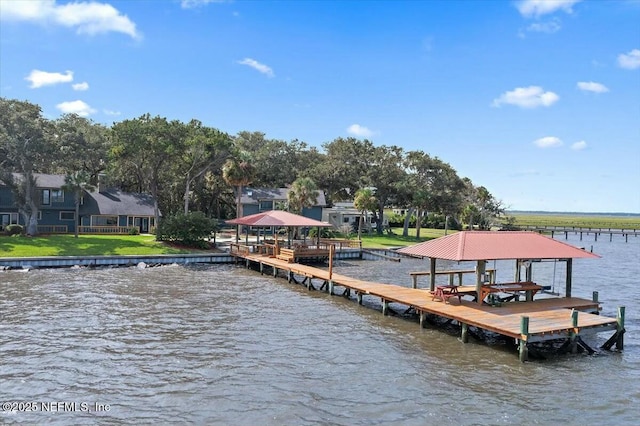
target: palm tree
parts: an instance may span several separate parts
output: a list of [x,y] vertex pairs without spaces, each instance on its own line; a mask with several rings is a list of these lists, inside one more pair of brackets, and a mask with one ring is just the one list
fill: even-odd
[[358,239],[361,240],[361,232],[362,228],[363,216],[366,216],[367,211],[374,211],[377,207],[377,200],[373,192],[370,188],[362,188],[355,192],[354,205],[355,208],[360,211],[360,215],[358,227]]
[[[242,216],[241,207],[242,209],[241,202],[242,188],[253,181],[255,174],[255,168],[251,162],[250,154],[242,150],[236,158],[231,158],[226,161],[222,168],[223,178],[228,184],[237,188],[236,214],[236,218],[240,218]],[[239,239],[238,231],[236,232],[236,243]],[[239,231],[239,225],[236,230]]]
[[73,193],[75,202],[75,214],[76,222],[75,226],[74,237],[78,238],[80,222],[79,211],[80,202],[85,191],[91,191],[96,188],[90,183],[90,176],[88,172],[84,171],[78,171],[65,175],[65,183],[62,187],[62,189]]
[[[308,177],[296,179],[293,183],[287,194],[288,208],[289,211],[297,214],[302,214],[303,209],[306,207],[308,208],[314,206],[317,201],[317,186],[313,180]],[[298,228],[296,228],[294,234],[294,238],[298,238]]]
[[304,208],[308,208],[314,206],[317,200],[317,186],[311,178],[305,177],[307,178],[299,178],[294,181],[287,195],[288,202],[290,211],[297,214],[301,214]]

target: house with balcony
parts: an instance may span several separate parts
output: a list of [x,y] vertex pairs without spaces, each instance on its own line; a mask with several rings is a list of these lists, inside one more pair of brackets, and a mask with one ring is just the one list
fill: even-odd
[[[79,215],[76,219],[74,193],[63,189],[65,182],[65,175],[41,174],[36,174],[38,214],[38,231],[44,233],[74,233],[77,225],[79,233],[127,233],[130,229],[135,227],[142,233],[148,233],[155,228],[154,200],[149,194],[128,193],[112,188],[106,188],[101,185],[94,191],[85,191],[80,201]],[[0,226],[3,230],[7,225],[14,224],[26,225],[18,210],[13,193],[7,185],[0,181]],[[15,180],[22,177],[18,174],[14,174]]]

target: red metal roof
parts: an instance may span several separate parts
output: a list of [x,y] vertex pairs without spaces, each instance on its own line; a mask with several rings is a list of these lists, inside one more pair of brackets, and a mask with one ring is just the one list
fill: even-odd
[[470,260],[528,259],[555,259],[578,258],[599,258],[600,256],[535,232],[525,231],[464,231],[400,249],[397,252],[413,255],[433,258],[459,261]]
[[271,210],[227,221],[225,222],[228,224],[260,227],[281,226],[306,227],[329,227],[333,225],[299,215],[279,210]]

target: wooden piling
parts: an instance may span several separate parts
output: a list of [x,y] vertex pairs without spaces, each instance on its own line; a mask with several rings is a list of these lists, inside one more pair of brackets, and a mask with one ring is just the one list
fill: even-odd
[[357,303],[360,305],[364,304],[363,303],[363,298],[362,293],[358,292],[356,293]]
[[427,315],[425,311],[420,311],[419,319],[421,328],[425,328],[426,326],[426,315]]
[[529,316],[522,316],[521,319],[520,333],[521,335],[519,342],[519,358],[522,363],[528,360],[528,350],[527,343],[529,332]]
[[389,302],[386,300],[382,299],[382,314],[386,316],[388,314],[389,310]]
[[468,343],[469,339],[468,334],[468,325],[469,324],[463,323],[461,325],[461,341],[464,343]]
[[625,305],[618,308],[617,316],[616,321],[617,319],[617,334],[618,334],[616,342],[616,348],[619,350],[623,350],[624,343],[625,321]]
[[578,339],[577,341],[578,333],[578,311],[572,308],[571,314],[572,326],[573,330],[569,333],[570,337],[570,346],[572,355],[577,353],[577,347]]

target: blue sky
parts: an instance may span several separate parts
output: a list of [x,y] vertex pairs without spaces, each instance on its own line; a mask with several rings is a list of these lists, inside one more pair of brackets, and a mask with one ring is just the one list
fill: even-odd
[[268,138],[288,140],[299,139],[315,147],[341,136],[367,137],[377,145],[398,145],[408,151],[420,149],[451,164],[463,176],[486,188],[510,209],[527,210],[640,213],[640,1],[552,0],[510,1],[245,1],[12,1],[0,0],[0,96],[38,103],[48,118],[56,118],[65,112],[77,112],[105,125],[147,113],[185,121],[194,118],[233,135],[242,130],[265,132]]

